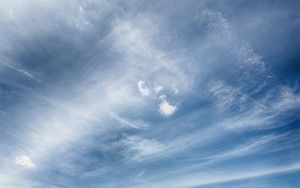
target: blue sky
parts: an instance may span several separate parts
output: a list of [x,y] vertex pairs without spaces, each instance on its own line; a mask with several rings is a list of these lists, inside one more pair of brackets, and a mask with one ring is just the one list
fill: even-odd
[[159,188],[254,188],[297,188],[300,183],[300,112],[299,66],[300,30],[300,3],[296,1],[150,1],[52,0],[0,0],[0,188]]

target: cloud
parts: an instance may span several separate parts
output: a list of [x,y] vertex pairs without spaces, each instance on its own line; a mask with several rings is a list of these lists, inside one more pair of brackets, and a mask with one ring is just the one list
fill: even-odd
[[116,144],[124,149],[125,155],[128,159],[138,161],[142,161],[153,157],[159,154],[165,149],[164,145],[156,140],[152,139],[148,139],[137,136],[129,136],[124,139],[121,140]]
[[156,86],[155,85],[154,90],[156,94],[163,90],[163,87],[161,86]]
[[159,111],[163,116],[167,117],[172,115],[177,111],[177,107],[170,104],[167,100],[163,100],[159,105]]
[[[262,169],[258,167],[259,168],[249,170],[246,172],[230,172],[216,173],[218,172],[213,173],[209,172],[196,174],[194,173],[188,176],[174,177],[170,177],[171,180],[162,181],[160,182],[148,183],[149,186],[146,186],[147,188],[162,187],[187,188],[185,187],[198,187],[208,185],[218,184],[235,181],[238,181],[252,178],[256,178],[264,176],[276,174],[285,173],[296,171],[296,172],[300,171],[300,163],[298,162],[284,166],[280,166],[265,168]],[[135,187],[140,187],[139,185]]]
[[223,13],[213,10],[207,10],[202,12],[200,20],[201,20],[207,23],[207,27],[210,32],[211,37],[220,45],[228,49],[231,55],[235,58],[236,62],[240,69],[240,73],[244,76],[238,79],[242,80],[246,80],[249,84],[259,77],[262,78],[266,78],[266,70],[265,65],[261,58],[258,54],[254,52],[253,48],[248,43],[244,41],[235,34],[234,30],[226,18],[221,14]]
[[7,113],[3,111],[0,110],[0,114],[5,115],[7,115]]
[[19,68],[18,67],[3,63],[0,63],[0,65],[3,65],[12,70],[22,74],[23,75],[28,78],[33,80],[37,82],[42,82],[37,78],[31,73],[30,73],[27,71],[23,69]]
[[145,86],[145,81],[139,81],[138,84],[138,89],[141,95],[144,96],[149,96],[150,95],[150,91],[148,87]]
[[111,39],[115,49],[122,52],[128,65],[132,65],[131,69],[138,72],[143,71],[143,75],[147,80],[153,79],[163,85],[173,85],[181,89],[186,89],[189,87],[188,76],[185,70],[182,66],[182,60],[180,57],[170,54],[169,49],[162,49],[159,44],[154,42],[157,40],[162,41],[169,39],[161,35],[159,25],[156,21],[141,14],[142,15],[135,16],[130,19],[118,19],[114,22],[113,29],[113,33]]
[[124,118],[119,115],[115,113],[111,113],[111,117],[119,122],[122,126],[126,126],[130,128],[139,129],[146,128],[149,126],[144,122],[134,122],[128,119]]
[[279,149],[280,148],[281,150],[285,148],[283,147],[276,147],[276,143],[279,142],[283,143],[285,138],[288,134],[273,135],[272,133],[272,135],[268,135],[256,138],[253,138],[245,143],[239,145],[225,151],[210,155],[210,156],[199,159],[199,161],[204,161],[206,162],[200,164],[200,166],[214,163],[224,161],[222,160],[227,160],[241,157],[246,156],[253,155],[258,153],[267,152],[275,148]]
[[23,168],[27,169],[31,169],[36,167],[36,165],[31,159],[31,158],[25,155],[20,155],[16,157],[15,160],[15,164]]
[[[258,164],[264,168],[259,171],[267,170],[266,164],[273,164],[275,159],[288,163],[297,154],[296,141],[288,135],[284,135],[284,146],[277,143],[277,138],[272,137],[274,129],[260,132],[259,127],[274,127],[295,120],[300,105],[300,97],[296,90],[292,90],[279,84],[277,88],[271,88],[254,83],[256,91],[248,89],[248,83],[253,79],[264,77],[266,69],[264,62],[274,57],[264,58],[264,48],[253,48],[257,41],[242,41],[243,33],[235,33],[235,26],[243,28],[248,22],[240,23],[243,16],[229,4],[223,7],[212,2],[207,7],[205,1],[197,2],[174,3],[170,7],[168,2],[154,3],[147,1],[119,2],[105,1],[70,1],[56,0],[46,1],[30,0],[26,3],[22,1],[11,1],[0,6],[0,42],[1,59],[6,60],[0,66],[0,86],[3,91],[0,95],[0,153],[0,175],[0,186],[9,187],[83,187],[110,187],[124,187],[134,180],[137,172],[143,172],[139,179],[143,184],[139,187],[147,187],[149,182],[160,183],[160,180],[168,181],[165,185],[153,187],[171,187],[222,182],[240,178],[240,170],[249,164]],[[190,159],[200,159],[211,160],[225,172],[220,176],[208,166],[204,171]],[[273,146],[277,148],[275,155],[264,160],[264,150]],[[238,158],[246,162],[239,166],[228,165],[229,159]],[[291,147],[288,156],[280,155],[279,149]],[[237,2],[248,9],[242,13],[251,13],[253,8]],[[166,117],[174,115],[180,109],[175,118],[159,118],[157,114]],[[228,76],[228,72],[239,75],[234,79]],[[212,80],[222,80],[212,83],[207,88],[206,83]],[[29,172],[22,169],[38,168],[38,172],[34,170]],[[171,176],[176,172],[180,172],[180,176]],[[199,23],[199,13],[204,21]],[[253,38],[254,31],[246,37]],[[7,180],[2,180],[2,176],[8,176]],[[281,71],[289,75],[283,67]],[[249,128],[257,129],[250,133]],[[236,170],[231,174],[230,167]],[[254,15],[263,19],[259,13]],[[269,26],[272,22],[262,23]],[[270,137],[261,136],[269,133]],[[224,68],[219,75],[220,67]],[[202,10],[211,7],[209,11]]]
[[[278,86],[277,88],[271,89],[264,93],[260,95],[256,99],[242,92],[241,92],[239,88],[233,87],[221,81],[216,82],[212,82],[209,86],[209,92],[218,109],[224,111],[227,117],[220,124],[224,125],[224,127],[231,128],[255,128],[253,129],[271,128],[275,126],[280,126],[288,123],[285,119],[289,119],[290,122],[298,118],[291,113],[287,113],[292,110],[296,110],[300,108],[300,96],[291,89],[285,86]],[[258,95],[255,92],[251,95]]]

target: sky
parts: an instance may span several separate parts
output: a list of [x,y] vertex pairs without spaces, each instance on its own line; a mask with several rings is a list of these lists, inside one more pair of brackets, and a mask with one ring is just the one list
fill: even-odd
[[300,2],[295,0],[238,0],[200,0],[166,0],[162,1],[140,0],[120,1],[100,0],[0,0],[0,188],[199,188],[297,188],[300,183],[300,52]]

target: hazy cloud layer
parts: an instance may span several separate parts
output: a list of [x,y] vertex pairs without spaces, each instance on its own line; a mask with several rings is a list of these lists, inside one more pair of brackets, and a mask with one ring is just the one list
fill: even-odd
[[233,1],[132,1],[112,1],[16,0],[8,1],[0,0],[0,187],[10,188],[127,187],[148,188],[169,187],[229,187],[241,188],[254,187],[278,187],[294,188],[299,184],[300,160],[299,128],[300,96],[299,91],[300,3],[293,1]]

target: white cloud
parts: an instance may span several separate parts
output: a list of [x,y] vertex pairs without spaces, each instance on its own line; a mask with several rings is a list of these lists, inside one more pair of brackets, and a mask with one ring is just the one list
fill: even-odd
[[118,144],[125,149],[125,154],[129,156],[131,160],[132,159],[137,161],[141,161],[149,158],[160,153],[164,150],[164,145],[157,141],[158,140],[151,139],[147,139],[136,136],[130,136],[120,141]]
[[[167,34],[163,24],[156,24],[159,19],[149,18],[149,14],[137,16],[131,16],[126,10],[119,23],[115,27],[106,29],[101,32],[86,32],[96,23],[95,28],[103,28],[107,24],[99,21],[100,17],[106,18],[104,11],[92,7],[109,8],[115,6],[118,11],[119,6],[108,3],[104,6],[95,6],[94,4],[83,6],[69,4],[62,6],[52,1],[43,5],[40,13],[27,8],[25,12],[35,12],[29,17],[22,11],[15,10],[10,13],[18,14],[20,24],[11,24],[13,21],[7,21],[8,25],[18,25],[23,28],[21,33],[5,33],[0,38],[12,40],[19,44],[25,41],[30,46],[44,41],[44,31],[48,35],[60,38],[60,32],[70,46],[79,46],[78,51],[84,50],[82,59],[88,55],[92,61],[87,61],[86,67],[88,71],[80,71],[84,74],[72,77],[73,73],[63,79],[60,84],[55,84],[44,92],[51,99],[55,99],[48,105],[44,105],[45,101],[36,98],[35,86],[31,91],[35,95],[24,95],[24,101],[30,101],[30,109],[25,102],[14,108],[18,110],[13,120],[20,123],[21,128],[14,126],[4,133],[17,133],[15,142],[22,143],[21,148],[13,147],[19,153],[19,149],[30,153],[8,159],[23,168],[32,168],[36,166],[36,161],[47,159],[45,165],[55,157],[69,154],[77,158],[86,156],[76,150],[69,153],[65,148],[77,147],[76,141],[81,143],[94,137],[98,140],[86,149],[94,149],[103,144],[106,148],[106,138],[110,138],[123,133],[123,128],[126,127],[138,129],[143,128],[143,123],[135,119],[140,115],[142,119],[145,113],[134,113],[144,108],[140,106],[144,102],[137,92],[137,87],[142,96],[150,96],[154,94],[153,98],[161,95],[157,104],[157,109],[163,116],[170,116],[177,111],[176,103],[171,105],[165,95],[185,94],[186,89],[185,85],[192,86],[191,81],[194,77],[186,73],[187,66],[194,66],[191,62],[200,60],[206,62],[201,56],[191,57],[191,61],[183,61],[190,58],[181,57],[179,52],[181,48],[175,50],[178,39],[172,42],[172,36]],[[139,160],[168,153],[168,157],[177,152],[183,152],[194,146],[200,147],[222,138],[224,129],[213,128],[208,131],[203,131],[201,126],[197,126],[197,130],[186,133],[179,126],[172,130],[170,138],[158,128],[162,127],[169,131],[168,126],[149,126],[148,131],[134,130],[135,134],[140,134],[151,139],[147,139],[140,137],[128,137],[121,141],[125,149],[126,156]],[[264,110],[258,102],[237,91],[230,95],[230,90],[226,98],[227,89],[220,98],[220,104],[225,101],[225,105],[230,106],[236,98],[241,100],[245,98],[255,103],[260,110],[255,113],[256,108],[236,118],[236,125],[245,124],[239,120],[249,115],[249,119],[244,119],[245,122],[266,122],[258,114]],[[243,154],[254,150],[262,142],[256,142],[246,148],[220,153],[216,158],[225,158]],[[16,64],[8,68],[29,78],[36,79],[35,73],[29,66]],[[281,109],[294,108],[290,105],[295,105],[293,95],[286,94],[285,100],[279,100],[278,105],[274,105],[273,109]],[[117,65],[123,65],[110,68],[106,72],[106,67],[96,63],[100,59],[106,63],[101,54],[108,57],[116,58]],[[235,53],[237,58],[248,60],[252,53],[248,47]],[[101,169],[128,168],[121,162],[113,165],[101,161]],[[81,42],[82,36],[90,36],[100,41],[95,46]],[[42,18],[35,20],[37,27],[27,27],[29,18]],[[52,15],[52,12],[59,12],[58,16],[43,22],[46,15]],[[112,30],[113,31],[102,39],[102,35],[93,37],[92,33],[105,33]],[[104,47],[119,52],[110,54],[110,50],[98,53]],[[11,171],[11,182],[17,182],[17,176]],[[2,45],[18,50],[22,45]],[[188,51],[188,56],[193,56],[184,45],[183,57]],[[164,87],[150,85],[152,79]],[[110,121],[113,119],[119,126],[110,127]],[[71,28],[66,30],[58,30],[61,25]],[[164,145],[157,141],[163,134]],[[12,168],[8,165],[7,169],[1,169],[1,174]],[[112,111],[116,114],[108,118],[107,113]],[[191,120],[181,121],[185,124],[196,122]],[[76,163],[73,170],[79,171],[76,167],[84,169]],[[70,7],[70,11],[60,11],[65,7]],[[194,43],[189,47],[199,49],[201,45],[192,46]],[[138,82],[142,74],[145,81]],[[56,151],[58,144],[63,151]],[[37,55],[34,48],[29,52]],[[15,31],[10,26],[6,31]],[[105,156],[110,156],[110,152],[104,152]],[[48,8],[52,8],[43,16],[43,14]],[[72,33],[65,38],[64,33]],[[43,71],[48,73],[47,65]],[[66,67],[53,65],[54,68]],[[112,130],[119,127],[122,129],[116,131]],[[194,69],[195,74],[201,69]],[[49,171],[56,167],[49,166]],[[72,27],[77,31],[70,32]],[[0,167],[4,163],[1,158]],[[5,149],[0,152],[6,154]],[[56,20],[62,20],[56,24]],[[74,68],[78,68],[75,62]],[[200,80],[198,76],[195,80]],[[35,156],[31,160],[30,156]],[[25,48],[24,53],[28,52]]]
[[138,121],[137,122],[129,120],[129,119],[122,117],[116,113],[111,113],[111,117],[116,120],[123,126],[130,127],[128,128],[140,129],[148,127],[147,123]]
[[21,68],[17,67],[17,65],[13,65],[11,64],[15,64],[15,63],[8,59],[5,59],[6,62],[4,63],[5,62],[0,62],[0,66],[3,66],[9,69],[19,73],[26,77],[27,78],[33,80],[37,82],[41,82],[41,80],[40,80],[34,75],[26,70],[25,70]]
[[146,187],[149,187],[147,188],[154,187],[170,187],[179,188],[192,187],[209,185],[225,183],[226,182],[232,182],[247,179],[260,177],[275,174],[283,173],[287,173],[293,171],[299,171],[300,169],[300,162],[295,163],[284,166],[268,167],[270,168],[258,169],[260,168],[249,170],[251,171],[241,173],[239,172],[231,172],[219,173],[215,172],[211,173],[209,172],[197,174],[193,173],[186,176],[176,177],[171,177],[172,180],[168,180],[170,179],[164,181],[156,182]]
[[264,62],[262,61],[260,56],[254,52],[253,48],[246,42],[245,42],[239,38],[234,34],[234,30],[225,17],[224,18],[221,12],[208,10],[203,12],[201,19],[203,19],[209,22],[208,27],[212,34],[213,35],[217,38],[219,42],[231,51],[232,55],[237,59],[237,63],[241,63],[244,64],[243,66],[247,64],[250,65],[255,65],[257,69],[255,70],[261,73],[265,72]]
[[278,89],[271,89],[266,93],[262,96],[255,99],[248,95],[240,91],[239,88],[235,88],[226,84],[222,82],[215,82],[210,85],[209,92],[213,97],[217,107],[222,110],[226,111],[228,114],[228,119],[223,120],[221,124],[225,127],[230,128],[251,128],[269,128],[273,126],[280,126],[289,123],[283,120],[288,117],[290,122],[296,119],[290,115],[289,111],[300,107],[300,96],[296,94],[290,89],[281,85],[278,92]]
[[115,21],[111,39],[113,42],[115,49],[121,52],[126,56],[126,60],[128,65],[133,65],[137,72],[141,73],[147,78],[151,77],[151,75],[155,75],[155,80],[159,83],[163,85],[167,85],[171,83],[180,89],[187,89],[190,82],[188,82],[188,75],[186,75],[185,69],[181,67],[182,63],[182,59],[180,57],[169,54],[169,50],[162,50],[161,46],[153,42],[157,40],[157,39],[161,41],[166,39],[159,34],[160,28],[158,27],[158,23],[154,21],[149,19],[145,19],[144,16],[136,16],[132,19],[128,20],[120,19]]
[[168,101],[164,100],[160,103],[159,107],[159,111],[162,115],[167,117],[168,116],[172,116],[170,115],[174,114],[177,109],[177,107],[170,104]]
[[233,148],[217,154],[205,158],[199,159],[203,161],[205,160],[207,161],[202,164],[207,164],[217,162],[219,162],[223,160],[231,159],[244,156],[248,156],[257,152],[266,152],[273,148],[277,148],[273,146],[275,145],[273,144],[280,140],[281,143],[285,142],[283,138],[288,135],[286,134],[276,135],[272,134],[252,139],[241,145],[239,145]]
[[138,84],[138,89],[142,96],[149,96],[150,94],[150,92],[149,87],[148,89],[145,85],[145,81],[139,81]]
[[156,86],[155,85],[154,90],[156,94],[160,92],[161,90],[162,92],[163,87],[161,86]]
[[35,168],[36,165],[35,164],[31,159],[31,158],[25,155],[20,155],[16,157],[15,160],[15,164],[17,164],[17,165],[26,169],[30,169]]
[[166,95],[160,95],[158,98],[158,99],[163,100],[167,99],[166,98]]

